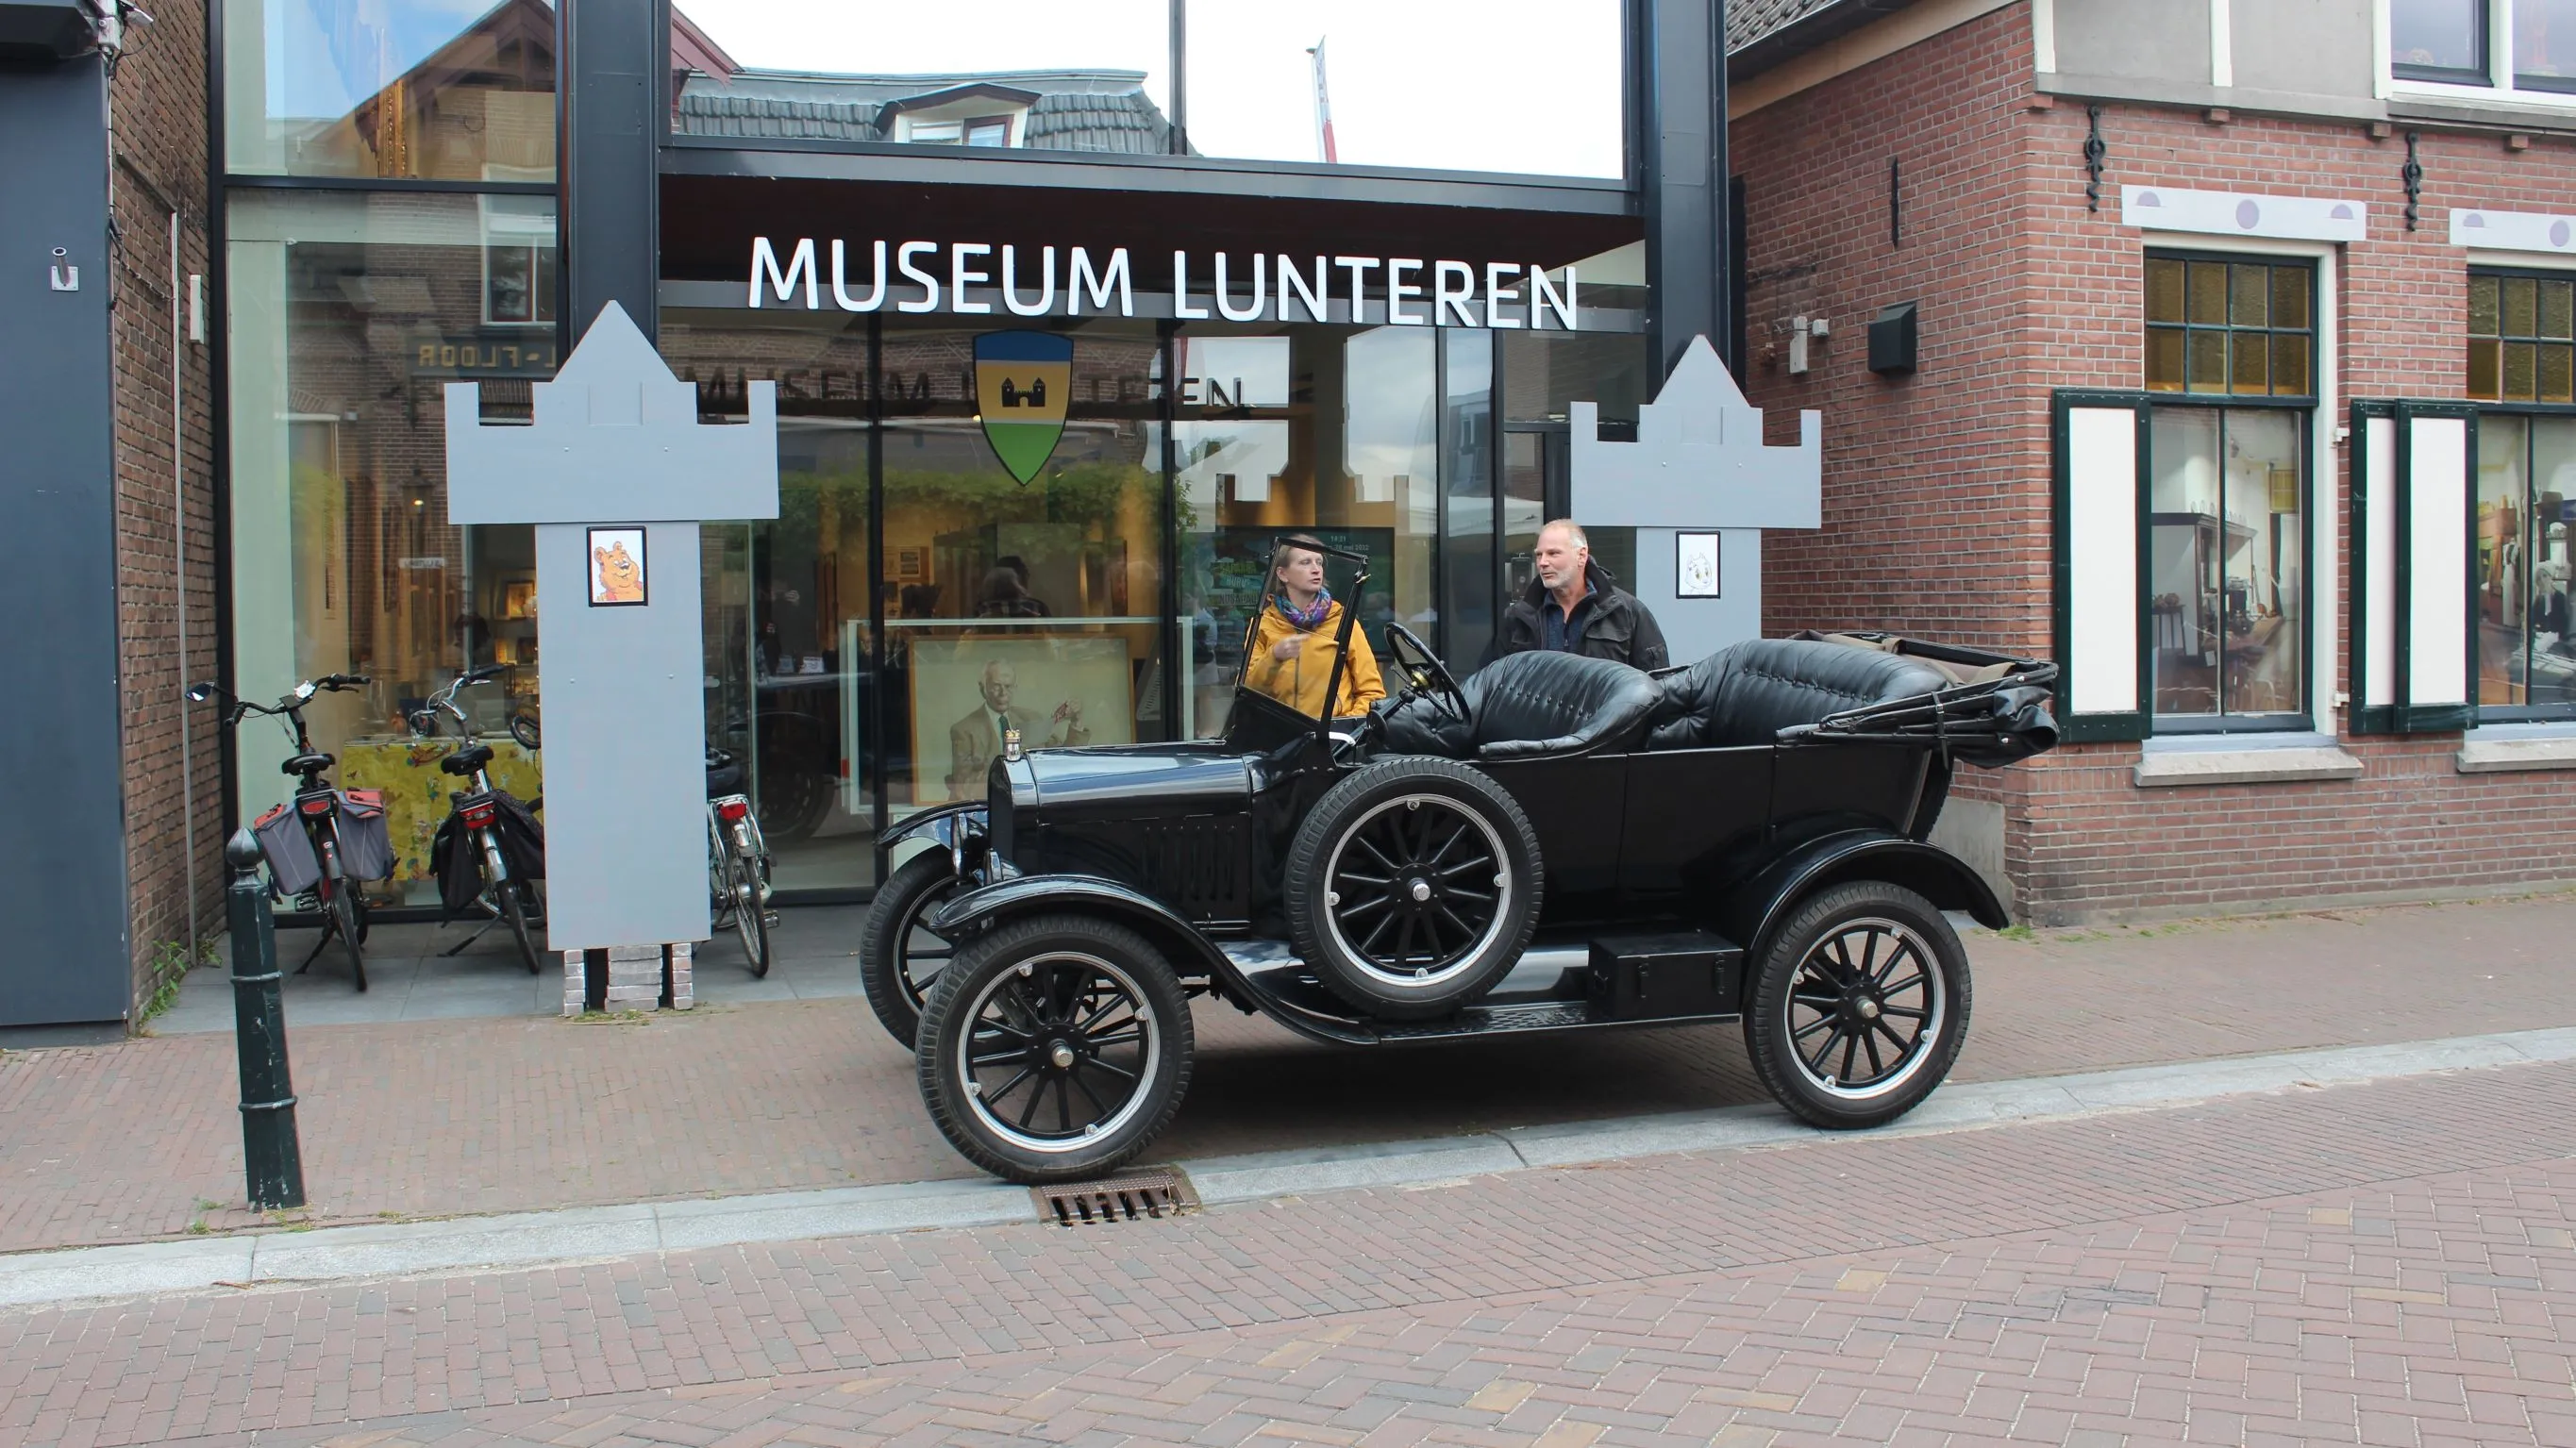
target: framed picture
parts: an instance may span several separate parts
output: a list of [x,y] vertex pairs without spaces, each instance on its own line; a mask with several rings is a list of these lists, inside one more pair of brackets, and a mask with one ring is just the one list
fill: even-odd
[[649,579],[644,526],[629,526],[591,527],[586,531],[589,550],[589,601],[592,606],[641,606],[647,604]]
[[984,798],[989,763],[1003,748],[1002,730],[1018,728],[1023,751],[1072,745],[1134,743],[1133,685],[1128,642],[1114,635],[918,639],[910,652],[912,804]]
[[1717,598],[1721,596],[1720,550],[1720,534],[1712,531],[1690,532],[1676,533],[1676,598]]
[[533,580],[517,580],[504,583],[502,617],[507,620],[526,620],[534,617],[536,605],[535,585]]

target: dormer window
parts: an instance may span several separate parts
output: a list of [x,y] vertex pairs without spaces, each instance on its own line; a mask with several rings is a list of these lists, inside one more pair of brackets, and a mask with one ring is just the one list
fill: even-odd
[[973,119],[965,123],[964,145],[980,147],[1007,147],[1010,143],[1011,120],[1006,115]]
[[956,144],[962,140],[962,123],[955,120],[914,120],[908,127],[907,139],[915,143]]

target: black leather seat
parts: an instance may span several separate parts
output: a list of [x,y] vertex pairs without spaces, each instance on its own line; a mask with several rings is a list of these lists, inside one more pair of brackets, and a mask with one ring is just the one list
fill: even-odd
[[469,776],[495,757],[495,752],[489,745],[474,742],[454,751],[440,761],[442,771],[461,777]]
[[336,761],[330,753],[316,752],[298,755],[283,762],[280,767],[282,773],[292,775],[310,772],[317,773],[331,769]]
[[1948,687],[1951,679],[1929,665],[1903,656],[1840,644],[1792,639],[1758,639],[1736,644],[1659,680],[1661,698],[1646,745],[1651,750],[1769,745],[1784,726],[1817,723],[1829,715],[1869,704],[1912,697]]
[[742,793],[744,788],[745,770],[727,751],[712,749],[707,752],[706,767],[706,790],[709,798]]
[[1397,752],[1437,754],[1456,759],[1507,760],[1575,755],[1622,745],[1639,732],[1663,696],[1650,676],[1625,664],[1560,652],[1531,651],[1505,656],[1468,677],[1460,686],[1475,714],[1472,734],[1429,700],[1417,700],[1388,715],[1388,745]]

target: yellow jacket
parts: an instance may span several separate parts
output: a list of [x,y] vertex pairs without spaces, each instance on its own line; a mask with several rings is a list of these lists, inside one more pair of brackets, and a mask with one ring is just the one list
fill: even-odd
[[[1289,621],[1274,604],[1264,608],[1255,626],[1244,681],[1246,686],[1274,698],[1312,718],[1319,713],[1332,668],[1344,605],[1334,602],[1319,625],[1308,631]],[[1333,718],[1355,717],[1366,712],[1369,705],[1387,694],[1364,629],[1355,627],[1350,640],[1351,649]],[[1275,646],[1293,636],[1305,640],[1299,652],[1285,661],[1274,656]]]

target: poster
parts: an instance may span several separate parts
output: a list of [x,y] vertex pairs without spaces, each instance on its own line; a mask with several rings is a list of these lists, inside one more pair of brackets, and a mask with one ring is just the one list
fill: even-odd
[[1128,641],[1115,636],[1081,635],[1052,637],[990,636],[915,641],[910,648],[912,803],[920,805],[984,797],[989,764],[1001,751],[1003,728],[1017,727],[1023,750],[1086,744],[1134,743],[1132,677]]
[[642,526],[591,527],[587,531],[589,559],[589,601],[592,606],[642,606],[648,602],[648,581],[646,555],[646,531]]
[[1720,598],[1720,534],[1713,532],[1679,532],[1676,536],[1676,598]]

